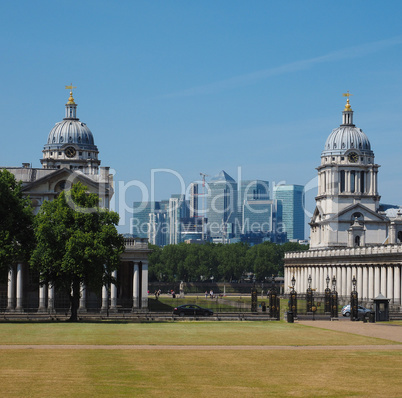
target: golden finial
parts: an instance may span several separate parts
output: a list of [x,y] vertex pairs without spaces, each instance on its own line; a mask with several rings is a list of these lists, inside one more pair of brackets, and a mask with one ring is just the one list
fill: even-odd
[[349,97],[353,95],[354,94],[350,94],[348,90],[347,93],[343,93],[343,96],[346,97],[347,97],[347,103],[346,103],[344,111],[352,111],[351,106],[349,102]]
[[73,96],[73,94],[72,90],[78,87],[72,85],[72,82],[68,87],[66,84],[65,89],[69,89],[71,90],[70,92],[70,96],[68,100],[68,104],[75,104]]

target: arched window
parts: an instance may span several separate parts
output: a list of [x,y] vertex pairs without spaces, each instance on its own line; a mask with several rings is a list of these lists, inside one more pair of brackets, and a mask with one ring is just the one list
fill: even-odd
[[354,242],[355,240],[355,246],[360,246],[360,236],[356,236]]
[[399,231],[398,234],[397,239],[398,243],[402,243],[402,231]]

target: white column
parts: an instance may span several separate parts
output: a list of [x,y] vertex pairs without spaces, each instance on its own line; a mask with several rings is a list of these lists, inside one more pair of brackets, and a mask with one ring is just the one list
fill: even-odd
[[142,309],[148,309],[148,262],[144,261],[142,261],[142,290],[141,305]]
[[397,265],[395,266],[394,267],[394,298],[395,304],[400,304],[401,302],[401,278],[400,267],[401,266]]
[[379,266],[375,266],[374,271],[374,296],[373,298],[377,297],[380,293],[380,284],[381,280],[380,273],[380,268]]
[[361,299],[363,296],[363,268],[360,266],[358,266],[356,271],[357,275],[356,274],[357,282],[357,290],[359,299]]
[[55,312],[54,301],[54,286],[49,284],[48,287],[48,311],[49,313],[53,313]]
[[386,290],[387,286],[386,285],[387,275],[387,271],[386,266],[382,266],[381,269],[381,286],[380,293],[387,297],[387,293]]
[[139,307],[139,266],[138,262],[135,262],[134,265],[133,284],[133,309],[138,309]]
[[39,305],[38,312],[45,312],[46,310],[46,295],[47,285],[43,284],[41,285],[39,285]]
[[16,292],[16,311],[23,311],[23,288],[22,267],[22,263],[18,263],[17,266],[17,271]]
[[80,283],[80,295],[79,306],[79,310],[77,310],[81,313],[83,313],[87,312],[86,303],[86,286],[84,283]]
[[392,266],[388,266],[387,273],[387,293],[386,297],[390,299],[391,301],[392,304],[394,300],[394,294],[393,287],[394,283],[393,276],[393,268]]
[[103,285],[102,288],[102,301],[101,312],[107,312],[108,308],[108,287],[107,285]]
[[371,300],[374,298],[375,298],[375,270],[374,272],[375,267],[371,266],[369,266],[368,269],[368,299]]
[[363,280],[362,297],[365,300],[369,299],[368,298],[368,268],[369,267],[365,266],[363,268]]
[[8,274],[8,278],[7,295],[8,300],[7,311],[14,311],[15,309],[15,271],[13,265],[9,270]]
[[[112,283],[111,286],[111,304],[110,309],[112,312],[116,312],[117,310],[117,285]],[[116,270],[112,272],[112,276],[117,282],[117,270]]]
[[352,267],[348,266],[347,265],[346,274],[346,294],[347,295],[349,296],[352,290],[352,277],[353,279],[352,272]]
[[347,283],[348,285],[347,278],[347,271],[345,266],[343,266],[342,269],[341,274],[342,272],[342,283],[341,292],[341,296],[346,296],[347,294]]

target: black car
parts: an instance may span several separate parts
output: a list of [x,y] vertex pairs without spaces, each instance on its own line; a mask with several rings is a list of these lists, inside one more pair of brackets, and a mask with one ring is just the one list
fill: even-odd
[[197,305],[191,304],[185,304],[187,305],[182,305],[175,308],[174,307],[173,313],[174,315],[178,315],[182,317],[186,315],[193,316],[199,315],[197,316],[211,316],[213,315],[213,311],[209,309],[203,308]]

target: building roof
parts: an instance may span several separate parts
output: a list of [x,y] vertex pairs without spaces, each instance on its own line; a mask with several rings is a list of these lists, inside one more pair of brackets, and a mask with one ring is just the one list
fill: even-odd
[[342,155],[351,150],[356,150],[360,153],[375,156],[371,150],[371,147],[369,139],[361,129],[356,127],[353,123],[353,112],[348,101],[343,114],[343,123],[337,128],[333,130],[326,140],[322,156],[331,155]]
[[221,172],[212,178],[211,177],[210,182],[230,182],[235,183],[236,181],[224,171],[222,170]]

